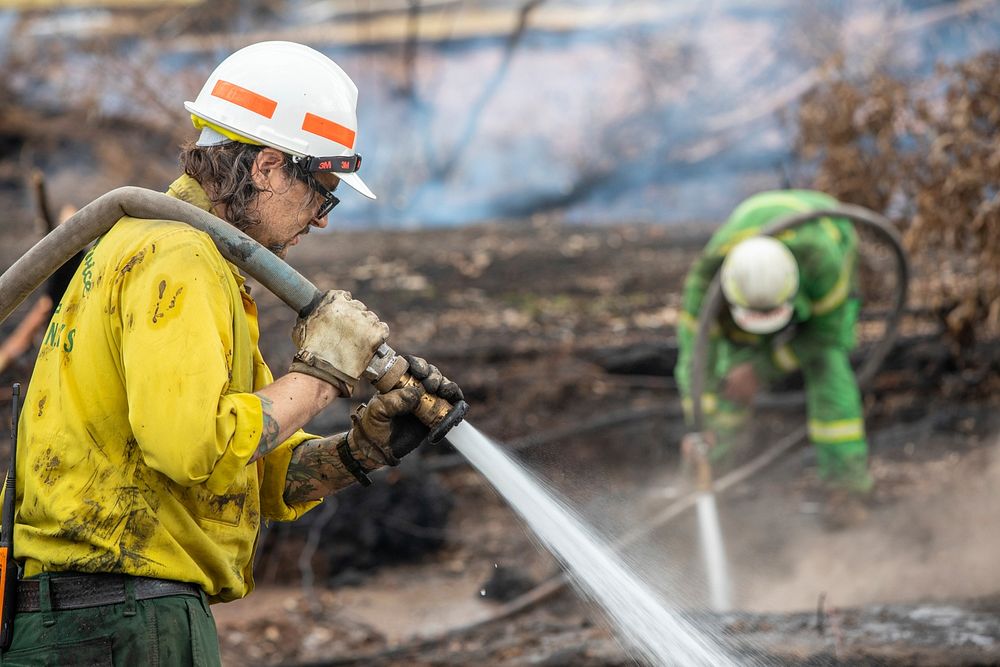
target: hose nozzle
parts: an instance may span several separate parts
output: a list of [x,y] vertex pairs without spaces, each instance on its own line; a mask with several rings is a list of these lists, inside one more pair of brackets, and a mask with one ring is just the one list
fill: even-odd
[[712,445],[703,433],[693,433],[686,436],[685,456],[694,463],[698,490],[704,492],[712,491],[713,478],[711,460],[711,449]]
[[[423,385],[409,371],[409,363],[384,342],[378,349],[362,375],[379,391],[385,393],[391,390],[408,386],[417,386],[423,391]],[[413,414],[430,429],[429,439],[431,443],[441,442],[450,430],[464,419],[469,407],[465,401],[459,401],[453,405],[443,398],[424,392]]]

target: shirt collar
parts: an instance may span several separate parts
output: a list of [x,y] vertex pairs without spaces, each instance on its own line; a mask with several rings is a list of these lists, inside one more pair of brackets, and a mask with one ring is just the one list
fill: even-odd
[[[166,194],[186,202],[208,212],[212,212],[213,205],[207,193],[197,180],[187,174],[181,174],[169,187]],[[226,260],[241,290],[249,294],[249,288],[244,286],[245,278],[235,264]]]
[[184,173],[170,185],[167,191],[168,195],[194,205],[203,210],[212,212],[212,204],[206,192],[198,182],[192,177]]

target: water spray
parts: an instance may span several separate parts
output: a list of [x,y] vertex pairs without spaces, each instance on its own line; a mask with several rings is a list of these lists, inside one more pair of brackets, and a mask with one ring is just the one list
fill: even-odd
[[718,612],[730,611],[732,605],[727,560],[713,485],[713,476],[711,462],[711,446],[700,432],[689,436],[690,448],[689,455],[694,464],[697,483],[697,495],[696,504],[701,546],[709,588],[711,609]]

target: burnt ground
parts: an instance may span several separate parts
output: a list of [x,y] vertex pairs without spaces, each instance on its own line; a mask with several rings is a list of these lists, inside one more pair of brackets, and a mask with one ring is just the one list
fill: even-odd
[[[319,287],[349,289],[390,323],[394,349],[422,354],[464,386],[474,427],[509,448],[610,541],[651,520],[691,487],[679,472],[676,445],[683,432],[673,381],[674,333],[682,276],[706,237],[704,227],[567,227],[542,218],[458,229],[317,234],[295,249],[290,261]],[[1000,473],[995,454],[1000,424],[996,395],[998,348],[989,341],[954,349],[944,342],[935,314],[924,308],[921,277],[931,270],[917,262],[914,295],[900,342],[866,397],[877,493],[866,521],[832,532],[819,520],[813,455],[806,446],[797,447],[763,472],[727,490],[718,500],[738,613],[709,614],[694,513],[682,514],[629,547],[627,555],[638,575],[710,636],[724,638],[743,659],[776,664],[1000,664],[1000,576],[995,564],[998,529],[994,488]],[[636,665],[598,608],[566,586],[511,615],[459,631],[503,610],[503,603],[559,573],[559,567],[488,484],[444,444],[378,477],[375,487],[344,492],[297,524],[266,527],[257,557],[258,589],[246,600],[215,607],[226,664],[507,665]],[[792,379],[753,423],[747,448],[758,452],[803,423]],[[277,371],[290,361],[292,312],[258,287],[265,356]],[[864,343],[877,339],[892,280],[868,251]],[[340,405],[319,416],[309,428],[322,434],[346,427],[348,406]],[[28,371],[26,362],[3,380]]]

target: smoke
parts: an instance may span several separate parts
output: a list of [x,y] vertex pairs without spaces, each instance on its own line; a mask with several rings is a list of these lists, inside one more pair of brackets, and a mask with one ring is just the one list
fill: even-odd
[[[785,456],[762,473],[717,497],[733,590],[733,607],[755,612],[814,611],[822,595],[826,609],[876,604],[965,599],[988,595],[1000,589],[1000,571],[996,567],[996,555],[1000,550],[1000,517],[996,510],[996,489],[1000,483],[1000,436],[983,437],[950,423],[947,429],[923,428],[911,443],[893,443],[875,433],[871,469],[877,485],[868,518],[849,528],[830,531],[821,518],[812,450],[807,445]],[[619,537],[645,524],[691,488],[691,481],[679,473],[675,459],[656,466],[635,447],[652,436],[646,432],[604,439],[594,454],[589,443],[572,443],[575,467],[567,471],[564,456],[536,457],[536,465],[545,463],[552,482],[578,506],[587,520],[609,538]],[[709,608],[709,591],[695,513],[689,510],[630,546],[623,555],[638,577],[681,608],[694,611]],[[963,418],[970,431],[996,427],[985,414]],[[617,458],[617,465],[609,466],[607,457]]]
[[[622,19],[601,27],[581,22],[576,30],[549,31],[545,18],[548,5],[533,3],[522,33],[419,45],[414,57],[420,73],[414,88],[419,104],[394,115],[395,127],[380,124],[389,100],[384,97],[368,105],[364,121],[378,140],[380,170],[398,176],[401,164],[411,179],[394,179],[394,206],[380,210],[386,225],[399,220],[445,225],[552,210],[575,222],[647,221],[652,222],[721,218],[748,192],[787,184],[794,130],[789,121],[798,98],[819,80],[826,65],[840,57],[846,70],[862,73],[885,67],[903,74],[925,71],[942,59],[963,58],[987,46],[987,36],[996,34],[997,11],[926,17],[926,10],[903,3],[830,2],[809,4],[781,2],[749,7],[742,2],[690,3],[681,11],[666,8],[630,22],[621,2]],[[894,30],[920,48],[897,48]],[[382,68],[367,83],[366,90],[378,90]]]
[[[792,152],[794,107],[830,62],[842,58],[845,71],[867,72],[886,67],[901,75],[925,72],[939,62],[967,58],[997,43],[1000,9],[987,3],[938,8],[913,0],[748,3],[735,0],[695,3],[627,3],[620,0],[593,0],[573,3],[513,0],[480,7],[470,3],[411,5],[410,13],[399,17],[400,33],[364,39],[371,17],[363,13],[259,12],[251,6],[225,22],[208,21],[205,26],[236,26],[236,33],[192,34],[186,39],[123,39],[94,51],[83,42],[56,40],[61,47],[49,55],[50,41],[33,36],[32,25],[50,25],[63,14],[0,16],[0,34],[11,34],[9,53],[44,54],[43,67],[27,58],[5,58],[13,97],[35,112],[86,103],[102,116],[134,123],[152,123],[154,131],[169,134],[188,123],[179,101],[193,98],[203,76],[234,45],[256,40],[279,28],[288,39],[299,37],[335,58],[360,86],[358,150],[365,155],[365,178],[380,196],[378,203],[347,196],[337,213],[338,227],[452,225],[549,211],[574,222],[667,222],[719,219],[751,191],[785,185],[796,166]],[[172,169],[175,155],[161,156]],[[143,161],[157,158],[145,150]]]
[[[1000,517],[996,510],[996,489],[1000,481],[1000,438],[993,439],[996,444],[959,455],[956,451],[935,452],[939,458],[927,461],[876,461],[873,465],[880,501],[863,524],[841,532],[827,532],[809,515],[792,516],[760,526],[776,544],[772,553],[761,553],[762,542],[754,539],[753,550],[746,540],[730,555],[741,571],[736,575],[742,583],[741,607],[758,611],[785,611],[814,609],[822,593],[828,606],[844,607],[887,602],[908,602],[978,597],[999,589],[1000,573],[995,564],[1000,544]],[[776,514],[790,509],[787,504],[753,508],[752,512]],[[742,531],[754,530],[754,523],[744,521]]]

